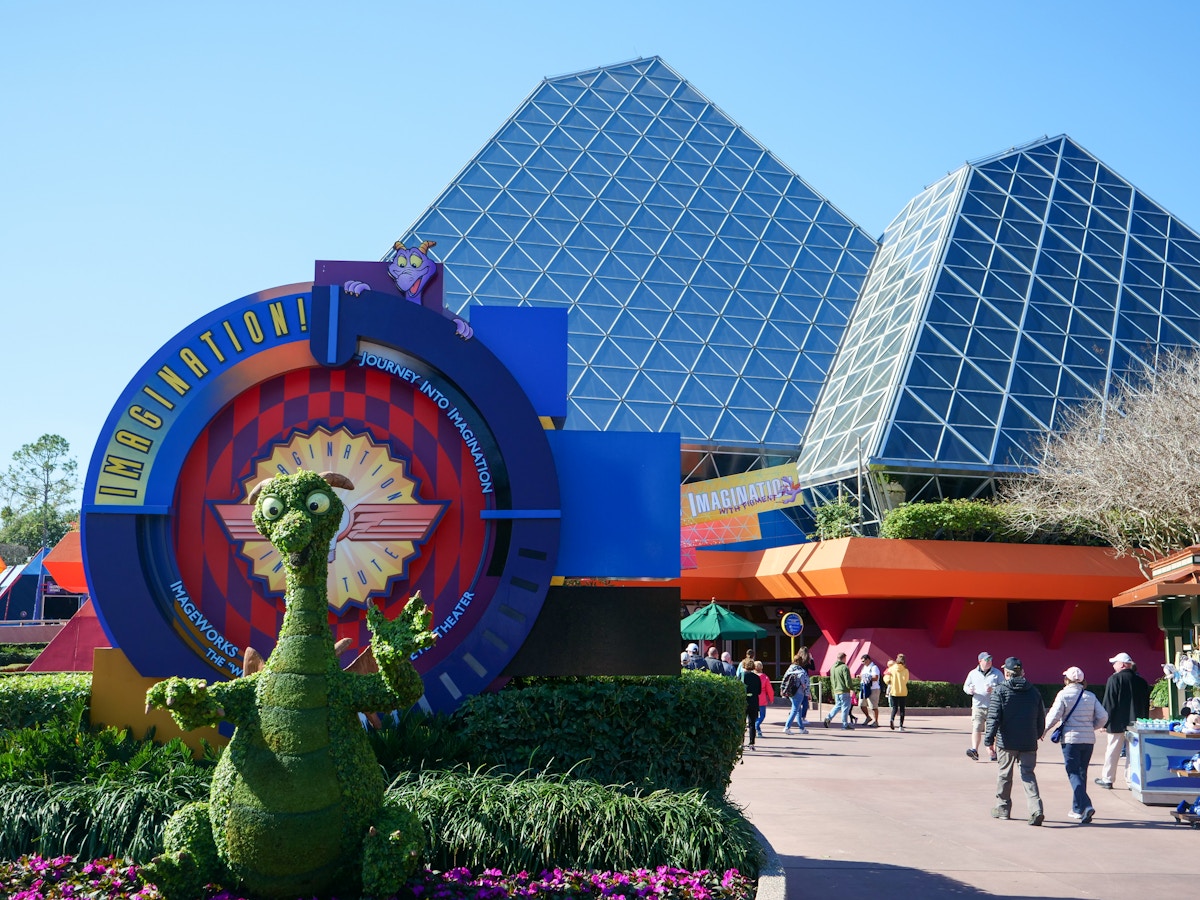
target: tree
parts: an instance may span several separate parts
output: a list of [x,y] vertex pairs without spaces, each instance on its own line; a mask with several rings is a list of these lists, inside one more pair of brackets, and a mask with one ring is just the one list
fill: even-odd
[[1115,385],[1107,400],[1090,402],[1067,411],[1063,429],[1043,439],[1037,472],[1006,484],[1001,491],[1014,505],[1014,511],[1029,531],[1065,522],[1089,533],[1113,547],[1121,555],[1134,555],[1142,565],[1200,541],[1200,352],[1164,352],[1159,367]]
[[76,488],[77,463],[70,455],[69,443],[59,435],[46,434],[33,443],[24,445],[13,454],[13,463],[0,478],[0,495],[6,496],[6,504],[0,511],[0,542],[12,543],[32,548],[54,546],[67,531],[75,515],[70,505]]

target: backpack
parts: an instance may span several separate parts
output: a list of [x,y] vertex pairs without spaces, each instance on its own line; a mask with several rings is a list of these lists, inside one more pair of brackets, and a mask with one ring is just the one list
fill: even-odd
[[786,699],[789,699],[797,693],[797,677],[795,672],[788,672],[785,676],[781,684],[781,696]]

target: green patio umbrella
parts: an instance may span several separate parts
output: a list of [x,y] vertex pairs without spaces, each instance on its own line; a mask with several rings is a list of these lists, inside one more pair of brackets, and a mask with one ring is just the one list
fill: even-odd
[[686,640],[741,640],[762,638],[767,636],[767,630],[744,618],[718,605],[714,601],[681,621],[681,637]]

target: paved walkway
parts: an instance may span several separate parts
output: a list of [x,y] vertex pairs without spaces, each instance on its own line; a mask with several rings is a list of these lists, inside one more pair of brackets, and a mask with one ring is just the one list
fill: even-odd
[[[786,872],[788,900],[835,897],[886,897],[890,900],[1003,897],[1007,900],[1078,898],[1141,900],[1194,893],[1200,868],[1200,831],[1175,824],[1168,806],[1143,806],[1124,788],[1123,763],[1114,790],[1089,789],[1097,814],[1090,826],[1069,820],[1070,792],[1059,749],[1047,741],[1040,749],[1037,773],[1047,819],[1042,827],[1029,827],[1019,777],[1014,787],[1012,820],[992,820],[996,766],[967,758],[969,719],[964,715],[909,715],[905,732],[889,731],[884,708],[879,729],[824,729],[811,711],[808,736],[783,736],[784,708],[770,709],[758,747],[734,770],[730,795],[773,845]],[[1094,757],[1090,777],[1098,775],[1098,761]]]

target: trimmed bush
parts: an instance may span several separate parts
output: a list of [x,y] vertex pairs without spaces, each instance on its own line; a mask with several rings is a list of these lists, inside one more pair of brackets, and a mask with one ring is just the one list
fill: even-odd
[[884,515],[880,530],[881,538],[906,539],[1021,542],[1024,538],[1010,523],[1002,508],[992,502],[976,500],[945,500],[931,503],[908,503],[887,511]]
[[756,877],[761,864],[761,850],[752,828],[736,807],[699,790],[638,792],[548,773],[514,775],[463,768],[453,770],[402,775],[388,791],[417,813],[429,835],[436,836],[424,862],[436,869],[447,870],[459,866],[510,871],[570,868],[603,870],[666,867],[722,871],[733,867],[750,877]]
[[1071,521],[1041,523],[1035,528],[1027,524],[1013,505],[992,500],[948,499],[939,501],[906,503],[884,513],[879,532],[880,537],[892,539],[911,539],[1100,546],[1106,545],[1087,529],[1086,523]]
[[[445,844],[434,864],[526,867],[540,865],[724,867],[756,872],[758,847],[747,821],[722,797],[743,742],[745,699],[739,682],[700,671],[675,676],[538,679],[515,682],[499,693],[474,697],[453,718],[409,712],[369,739],[386,770],[400,773],[397,790],[426,792],[452,806],[456,796],[482,807],[439,813],[437,804],[420,812],[429,834]],[[0,738],[0,856],[11,858],[27,853],[89,857],[116,854],[144,862],[161,850],[162,832],[170,814],[187,803],[207,798],[215,753],[195,762],[179,740],[158,746],[112,728],[92,731],[83,726],[86,694],[77,695],[68,716],[56,708],[71,697],[59,676],[13,676],[0,683],[23,682],[12,717],[25,722],[37,708],[53,711],[50,727],[7,730]],[[464,766],[437,772],[467,756],[495,767],[471,772]],[[506,848],[502,857],[484,858],[498,840]],[[536,776],[526,774],[531,767],[547,770]]]
[[[907,708],[937,708],[968,709],[971,705],[971,698],[963,691],[961,683],[911,680],[908,685]],[[1033,685],[1040,692],[1048,709],[1063,684]],[[812,683],[822,682],[823,688],[823,701],[827,704],[832,703],[828,676],[813,676]],[[878,699],[882,706],[887,706],[886,696],[880,696]]]
[[723,794],[741,752],[745,721],[745,697],[741,682],[709,673],[689,671],[673,676],[514,679],[503,691],[469,698],[456,715],[475,764],[496,765],[511,773],[531,769],[565,773],[608,784],[629,784],[646,789],[664,788],[684,791],[696,788]]
[[86,721],[90,703],[91,673],[24,674],[24,673],[0,676],[0,729],[15,729],[54,723],[77,726]]
[[16,665],[27,665],[35,659],[47,645],[46,643],[14,644],[0,644],[0,668]]

